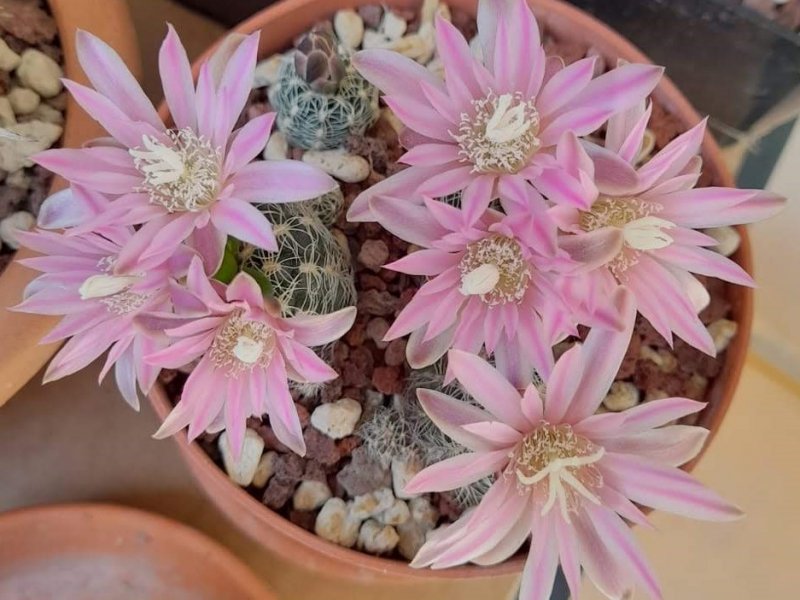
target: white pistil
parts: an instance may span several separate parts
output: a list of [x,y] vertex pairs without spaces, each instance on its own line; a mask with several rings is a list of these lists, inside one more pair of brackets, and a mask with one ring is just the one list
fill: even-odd
[[249,365],[256,363],[262,355],[264,348],[264,344],[245,335],[241,335],[236,338],[236,343],[233,349],[234,356],[241,361]]
[[514,96],[510,94],[502,94],[498,99],[493,113],[486,125],[485,135],[488,140],[498,144],[510,142],[524,135],[534,124],[532,120],[526,118],[526,104],[518,103],[511,108]]
[[166,131],[162,140],[149,136],[142,136],[142,147],[128,150],[136,167],[143,177],[143,185],[137,191],[147,192],[152,203],[160,204],[170,212],[195,212],[205,209],[217,199],[220,183],[222,151],[212,146],[211,142],[191,129],[185,128],[177,131]]
[[500,279],[500,269],[494,264],[488,263],[479,266],[466,274],[462,277],[460,291],[463,295],[483,295],[493,291]]
[[630,247],[637,250],[655,250],[667,247],[673,243],[673,238],[662,230],[675,227],[675,223],[653,216],[646,216],[629,222],[623,226],[623,234],[625,243]]
[[163,185],[173,183],[181,179],[188,170],[179,152],[150,136],[143,135],[142,140],[144,150],[129,149],[130,154],[137,162],[137,167],[153,185]]
[[596,452],[590,455],[559,458],[553,459],[542,469],[533,475],[528,477],[521,469],[516,469],[516,476],[521,484],[530,486],[548,478],[548,498],[542,508],[542,516],[546,515],[558,501],[562,515],[566,522],[570,523],[569,512],[569,502],[567,486],[584,498],[594,504],[600,504],[600,500],[586,488],[574,474],[569,469],[579,469],[599,461],[605,453],[605,449],[601,448]]
[[117,294],[125,290],[139,280],[139,276],[119,276],[98,274],[89,277],[82,283],[78,291],[82,300],[102,298]]

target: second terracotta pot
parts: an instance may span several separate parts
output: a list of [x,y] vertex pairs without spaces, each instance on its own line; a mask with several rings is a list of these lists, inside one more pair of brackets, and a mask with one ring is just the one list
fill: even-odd
[[[59,344],[40,345],[39,340],[59,321],[55,317],[9,312],[7,308],[20,303],[25,286],[39,274],[13,261],[0,275],[0,407],[18,391],[45,364],[58,348]],[[126,0],[49,0],[48,4],[56,21],[64,55],[64,69],[66,77],[84,84],[88,82],[77,60],[75,49],[75,35],[79,28],[93,33],[111,45],[120,55],[136,76],[140,73],[140,60],[137,42]],[[68,102],[61,147],[79,147],[88,140],[105,135],[104,129],[80,108],[70,96]],[[50,192],[65,188],[65,181],[56,178]],[[32,255],[26,250],[21,250],[14,258],[19,259]]]
[[[517,557],[502,564],[490,567],[465,566],[442,571],[414,570],[401,561],[378,558],[337,546],[297,526],[263,505],[231,481],[197,444],[188,444],[184,434],[175,437],[181,454],[202,488],[216,505],[243,531],[262,544],[273,561],[268,578],[279,593],[288,598],[323,598],[327,600],[351,600],[363,598],[431,600],[444,598],[473,599],[500,599],[509,596],[522,568],[523,558]],[[260,56],[265,58],[288,47],[294,38],[338,9],[374,3],[374,0],[286,0],[263,11],[235,29],[242,33],[261,31]],[[575,39],[592,46],[613,63],[618,57],[633,62],[650,62],[643,54],[620,36],[583,12],[559,0],[534,0],[530,3],[544,26],[560,39]],[[738,287],[729,299],[733,308],[733,319],[739,323],[739,333],[727,351],[724,368],[710,391],[711,406],[703,414],[699,424],[716,432],[735,391],[748,346],[752,313],[752,290]],[[655,99],[689,129],[701,118],[670,80],[664,79],[654,94]],[[718,148],[711,137],[707,135],[703,149],[706,170],[710,170],[720,185],[732,186],[733,182],[720,157]],[[172,406],[160,385],[150,394],[150,400],[160,418],[165,418]],[[741,228],[742,244],[734,259],[747,270],[751,269],[750,247],[745,229]],[[450,0],[448,4],[475,14],[477,0]],[[413,0],[392,0],[385,4],[405,8],[419,6],[420,2]],[[213,52],[213,47],[195,63],[195,76],[201,62]]]

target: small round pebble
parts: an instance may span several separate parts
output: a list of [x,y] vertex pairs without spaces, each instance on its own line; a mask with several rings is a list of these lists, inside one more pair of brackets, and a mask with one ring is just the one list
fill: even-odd
[[362,524],[358,537],[358,547],[371,554],[380,555],[388,554],[394,550],[400,540],[397,532],[392,526],[386,525],[382,525],[376,520],[370,519]]
[[336,12],[333,21],[336,34],[342,44],[349,50],[354,50],[360,46],[364,36],[364,32],[365,28],[363,19],[357,12],[351,9],[344,9]]
[[310,150],[304,153],[302,157],[303,162],[317,167],[336,178],[348,183],[356,183],[365,180],[369,175],[371,170],[368,161],[360,156],[350,154],[342,149],[332,150]]
[[219,436],[218,446],[221,453],[225,469],[231,479],[240,486],[247,486],[252,483],[264,448],[264,441],[256,432],[248,428],[245,433],[241,452],[237,460],[234,456],[230,447],[228,433],[224,432]]
[[278,456],[277,452],[273,451],[268,451],[261,456],[252,480],[252,485],[258,488],[262,488],[266,486],[269,480],[275,472],[275,468]]
[[711,323],[707,328],[713,340],[716,349],[718,353],[725,350],[736,335],[739,326],[736,322],[726,319],[720,319]]
[[347,505],[343,499],[333,497],[326,501],[316,518],[314,529],[315,533],[321,537],[336,544],[349,548],[354,546],[358,538],[361,521],[353,517],[349,513]]
[[326,483],[318,481],[302,481],[295,491],[293,498],[293,506],[296,510],[303,511],[312,511],[322,506],[332,495],[330,488]]
[[717,245],[711,248],[724,256],[729,257],[737,251],[741,243],[741,236],[735,228],[730,226],[706,229],[704,233],[717,240]]
[[623,411],[635,407],[639,402],[639,393],[637,388],[633,383],[621,381],[618,381],[613,383],[606,398],[603,401],[603,405],[609,410],[615,412]]
[[18,249],[20,245],[17,236],[17,231],[27,231],[33,228],[36,222],[35,218],[31,213],[24,211],[17,211],[6,217],[0,221],[0,241],[14,250]]
[[15,114],[19,116],[31,114],[39,107],[41,100],[40,96],[34,91],[30,89],[19,87],[15,87],[8,93],[7,97],[13,109]]
[[361,415],[361,404],[350,398],[343,398],[335,402],[319,405],[311,415],[311,425],[332,439],[337,440],[352,434]]
[[56,96],[62,91],[63,87],[61,80],[64,74],[62,68],[51,58],[39,50],[33,49],[27,49],[22,53],[20,63],[16,70],[16,74],[23,85],[38,93],[41,97],[48,98]]

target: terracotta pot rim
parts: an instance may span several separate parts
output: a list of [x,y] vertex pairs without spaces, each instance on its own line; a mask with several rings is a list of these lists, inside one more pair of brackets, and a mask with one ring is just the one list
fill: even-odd
[[[38,273],[15,262],[19,259],[34,255],[30,251],[23,249],[14,254],[12,260],[0,275],[0,345],[14,349],[14,357],[4,356],[0,366],[0,407],[31,378],[57,350],[60,344],[39,345],[39,340],[57,321],[55,317],[8,312],[7,308],[21,301],[24,288]],[[98,2],[91,0],[47,0],[57,26],[59,39],[64,56],[64,77],[87,84],[74,52],[76,27],[81,27],[109,40],[135,75],[141,72],[138,47],[126,0],[105,0]],[[103,135],[103,129],[95,122],[69,96],[59,148],[79,147],[88,139]],[[56,176],[50,188],[50,193],[63,189],[67,184]]]
[[0,514],[0,532],[27,523],[39,523],[53,519],[76,521],[85,519],[87,515],[95,519],[101,520],[112,529],[118,524],[133,521],[158,532],[158,536],[188,548],[202,549],[213,561],[219,571],[227,573],[231,578],[244,583],[243,587],[256,591],[265,590],[260,597],[264,600],[274,600],[274,596],[268,593],[263,582],[235,555],[227,548],[215,540],[190,526],[162,515],[137,508],[114,504],[89,502],[69,503],[16,508]]
[[[375,573],[409,579],[457,579],[500,576],[521,571],[525,558],[519,555],[497,565],[483,567],[468,565],[442,570],[414,569],[400,560],[381,558],[339,546],[303,529],[261,503],[231,481],[227,476],[196,443],[189,443],[183,434],[175,437],[182,456],[202,474],[192,472],[197,478],[208,477],[213,481],[224,486],[241,510],[258,511],[262,520],[308,550],[314,550],[344,564],[353,564]],[[619,34],[581,10],[560,0],[529,0],[534,9],[544,14],[539,19],[557,31],[564,27],[583,30],[596,47],[634,62],[653,62],[637,48]],[[738,334],[726,353],[726,369],[732,373],[726,380],[718,399],[700,422],[711,430],[709,442],[718,429],[732,399],[746,355],[751,330],[753,293],[751,288],[739,288],[737,292],[740,309]],[[370,3],[369,0],[342,0],[325,4],[325,0],[285,0],[261,11],[229,32],[246,34],[268,29],[275,20],[295,11],[314,14],[317,19],[344,7]],[[690,128],[700,121],[700,116],[671,80],[665,76],[652,96]],[[702,147],[703,161],[712,164],[722,185],[733,187],[734,182],[722,159],[720,148],[707,132]],[[739,226],[742,242],[735,258],[746,271],[753,272],[749,240],[746,229]],[[160,418],[164,418],[171,408],[164,389],[157,383],[149,397]],[[201,64],[210,57],[220,44],[221,39],[200,56],[192,66],[196,78]],[[393,0],[388,5],[416,6],[420,3],[412,0]],[[462,7],[469,1],[474,15],[474,0],[450,0],[449,5]],[[160,108],[161,117],[168,117],[168,109],[163,103]],[[683,468],[690,471],[703,453]]]

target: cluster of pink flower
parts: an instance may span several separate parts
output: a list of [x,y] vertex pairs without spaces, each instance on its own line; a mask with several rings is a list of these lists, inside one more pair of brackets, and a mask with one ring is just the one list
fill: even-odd
[[275,114],[262,115],[234,131],[252,88],[259,36],[231,36],[201,69],[195,88],[189,61],[174,31],[170,28],[159,57],[162,81],[175,128],[168,128],[113,49],[88,33],[78,32],[77,54],[94,90],[70,81],[64,82],[78,103],[111,134],[80,149],[56,149],[39,154],[35,161],[67,179],[72,187],[49,198],[41,209],[38,232],[19,234],[23,245],[44,255],[23,260],[24,264],[43,273],[29,285],[18,311],[65,316],[43,341],[52,342],[71,338],[50,363],[44,380],[52,381],[80,370],[108,350],[101,380],[113,365],[118,386],[128,403],[138,409],[138,389],[147,394],[162,368],[178,368],[195,362],[181,400],[156,435],[168,436],[188,425],[190,439],[213,427],[227,429],[233,451],[240,452],[248,416],[269,414],[274,431],[284,444],[300,454],[306,452],[300,424],[287,381],[318,382],[334,379],[338,374],[310,349],[341,337],[354,323],[355,307],[327,315],[282,318],[250,275],[241,272],[226,286],[212,278],[221,264],[227,235],[267,250],[278,249],[270,224],[252,203],[284,203],[311,199],[336,188],[336,181],[321,171],[298,161],[255,161],[270,136]]
[[[440,569],[464,563],[493,564],[508,559],[531,537],[520,599],[548,600],[559,561],[574,597],[578,596],[581,566],[606,596],[620,598],[637,583],[653,597],[660,597],[659,587],[624,521],[646,525],[647,519],[635,503],[696,518],[726,520],[742,514],[678,468],[700,452],[707,430],[668,423],[701,410],[704,404],[678,397],[654,401],[623,413],[595,415],[623,360],[638,311],[671,343],[673,334],[712,356],[715,344],[697,315],[710,298],[693,273],[753,286],[750,276],[734,262],[707,248],[717,242],[697,229],[753,222],[778,212],[785,200],[766,192],[708,187],[694,190],[700,175],[704,122],[687,131],[641,165],[638,158],[652,110],[646,100],[663,75],[660,67],[628,63],[598,75],[594,57],[565,66],[559,58],[545,56],[537,23],[525,0],[480,0],[478,16],[479,58],[455,27],[441,17],[436,24],[437,49],[444,68],[444,82],[413,61],[388,50],[366,49],[353,56],[360,73],[385,93],[384,100],[406,127],[401,140],[408,151],[401,160],[411,166],[362,193],[348,209],[351,221],[376,221],[399,237],[422,248],[386,268],[428,279],[390,328],[387,339],[410,334],[406,360],[417,369],[448,355],[448,371],[484,409],[477,408],[432,390],[420,390],[418,399],[435,424],[470,451],[424,469],[406,488],[412,492],[450,491],[491,475],[495,482],[477,507],[429,538],[412,564]],[[592,327],[588,337],[554,363],[553,344],[577,333],[578,324]],[[543,395],[531,382],[534,371],[546,382]],[[605,127],[602,145],[584,137]],[[493,356],[495,368],[477,355]]]
[[[740,512],[677,468],[700,452],[708,431],[668,423],[701,410],[704,404],[678,397],[654,401],[620,414],[595,414],[620,367],[638,311],[670,342],[674,334],[711,355],[715,346],[697,315],[709,298],[694,273],[752,286],[752,279],[735,263],[708,249],[716,241],[697,229],[750,222],[776,213],[784,199],[758,190],[696,188],[705,123],[695,126],[640,166],[639,155],[651,111],[646,101],[663,74],[658,66],[626,64],[599,75],[593,57],[570,64],[545,56],[536,19],[524,0],[480,0],[478,17],[480,60],[454,26],[440,17],[436,24],[437,49],[445,70],[444,81],[413,61],[389,50],[362,50],[352,58],[361,74],[385,93],[384,100],[404,124],[405,169],[362,193],[348,209],[351,221],[377,221],[397,236],[422,248],[386,267],[428,279],[390,328],[388,339],[410,334],[406,357],[414,369],[448,356],[448,370],[483,409],[431,390],[420,390],[419,402],[438,427],[470,451],[422,470],[408,485],[409,492],[442,492],[493,475],[494,483],[478,506],[430,537],[413,564],[441,568],[466,563],[491,564],[506,560],[531,538],[521,598],[547,600],[559,562],[576,597],[582,568],[607,596],[619,599],[636,583],[658,598],[659,588],[625,523],[648,523],[638,504],[707,520],[737,518]],[[195,364],[179,402],[158,433],[168,436],[188,426],[190,439],[211,428],[228,430],[235,452],[241,445],[247,416],[268,414],[277,437],[298,454],[306,450],[287,380],[319,382],[337,376],[310,348],[337,339],[353,325],[355,308],[328,315],[281,318],[252,276],[241,272],[226,286],[213,279],[228,236],[271,251],[277,246],[269,224],[252,203],[301,201],[324,194],[337,185],[330,177],[298,161],[253,161],[265,146],[275,115],[264,115],[233,131],[251,88],[259,38],[232,36],[200,70],[196,88],[185,52],[171,29],[159,55],[162,79],[175,127],[167,128],[112,49],[88,34],[78,34],[78,54],[95,90],[67,81],[74,98],[112,135],[81,149],[52,150],[37,156],[37,162],[71,181],[71,188],[48,199],[40,217],[40,232],[19,235],[25,245],[43,255],[24,262],[44,273],[29,286],[19,310],[66,316],[44,341],[70,339],[48,367],[48,381],[75,372],[109,349],[103,376],[113,365],[120,390],[132,406],[151,388],[160,369]],[[591,327],[588,337],[554,362],[553,344],[577,333],[578,324]],[[604,128],[603,146],[584,137]],[[543,390],[533,386],[534,371],[546,382]]]

